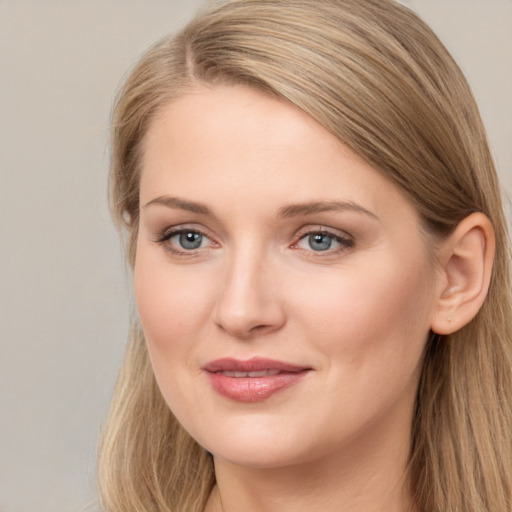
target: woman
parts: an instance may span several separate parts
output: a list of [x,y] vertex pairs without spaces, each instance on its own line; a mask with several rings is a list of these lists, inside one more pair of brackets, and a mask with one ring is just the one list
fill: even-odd
[[111,187],[113,214],[127,234],[127,254],[132,268],[138,313],[100,448],[99,479],[104,511],[368,511],[509,511],[512,505],[510,257],[498,183],[478,110],[462,74],[438,39],[412,12],[390,0],[235,0],[212,7],[193,20],[182,32],[155,45],[134,68],[121,91],[114,113]]

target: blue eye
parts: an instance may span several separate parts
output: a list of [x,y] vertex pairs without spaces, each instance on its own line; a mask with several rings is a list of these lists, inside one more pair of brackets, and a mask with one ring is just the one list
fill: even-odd
[[297,243],[296,246],[301,249],[319,253],[323,252],[327,252],[331,253],[346,249],[354,246],[354,242],[351,238],[347,238],[333,234],[333,233],[322,231],[317,231],[304,234]]
[[209,237],[198,231],[191,229],[176,228],[169,231],[158,238],[156,242],[164,245],[167,250],[173,253],[182,255],[191,254],[196,250],[204,248],[208,246],[215,246],[215,244]]
[[193,250],[197,249],[201,247],[203,243],[203,235],[197,232],[191,231],[184,231],[170,238],[171,240],[176,237],[180,247],[186,250]]
[[308,245],[312,250],[317,251],[325,251],[330,249],[333,243],[333,237],[323,233],[316,233],[307,236]]

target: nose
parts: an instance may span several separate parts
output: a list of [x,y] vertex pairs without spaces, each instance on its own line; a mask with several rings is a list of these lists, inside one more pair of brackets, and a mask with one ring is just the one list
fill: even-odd
[[279,275],[269,262],[260,257],[239,255],[241,256],[226,263],[227,271],[220,277],[221,283],[213,314],[213,319],[217,326],[232,337],[245,340],[272,333],[280,329],[286,322],[285,310],[280,291]]

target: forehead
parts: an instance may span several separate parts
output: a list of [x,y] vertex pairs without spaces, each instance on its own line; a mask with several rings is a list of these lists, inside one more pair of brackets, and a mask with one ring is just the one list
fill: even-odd
[[397,187],[313,119],[296,107],[249,88],[241,86],[199,87],[173,101],[164,107],[153,121],[146,136],[142,162],[141,187],[141,203],[163,194],[188,198],[203,203],[218,203],[219,207],[237,207],[241,210],[249,210],[257,198],[258,207],[280,208],[283,203],[317,201],[346,201],[357,202],[378,214],[400,206],[403,214],[416,219],[415,210]]
[[[276,157],[278,152],[284,157],[287,152],[298,154],[306,147],[296,144],[307,139],[311,146],[316,145],[318,150],[338,152],[343,148],[340,142],[309,116],[296,107],[254,89],[243,86],[219,86],[215,87],[197,86],[187,93],[173,100],[163,107],[151,124],[146,137],[145,146],[146,153],[156,150],[161,152],[163,144],[178,157],[178,153],[192,160],[202,157],[204,153],[197,153],[198,149],[209,150],[209,158],[223,157],[225,161],[244,158],[248,164],[253,153],[262,152]],[[145,158],[143,168],[149,162]]]

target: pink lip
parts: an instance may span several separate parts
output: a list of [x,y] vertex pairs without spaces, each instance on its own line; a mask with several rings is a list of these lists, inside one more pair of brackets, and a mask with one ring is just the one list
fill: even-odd
[[[203,368],[213,389],[223,396],[233,400],[244,402],[255,402],[264,400],[274,394],[299,382],[312,369],[279,361],[255,357],[249,360],[243,361],[230,358],[219,359],[206,364]],[[280,372],[274,375],[238,377],[226,375],[221,372],[260,372],[263,371]]]

